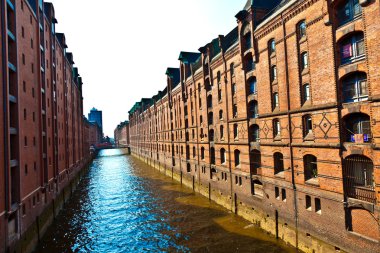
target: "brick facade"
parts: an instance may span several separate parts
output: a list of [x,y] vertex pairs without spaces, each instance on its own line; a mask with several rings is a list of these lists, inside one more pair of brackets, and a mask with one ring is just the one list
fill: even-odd
[[129,111],[131,149],[132,153],[152,165],[163,170],[207,196],[306,252],[322,252],[342,249],[349,252],[376,252],[379,248],[380,232],[380,128],[378,123],[380,119],[380,72],[378,39],[380,35],[379,0],[365,0],[359,1],[289,0],[285,1],[248,1],[246,7],[236,15],[238,26],[225,36],[220,36],[199,49],[198,53],[180,52],[178,68],[169,68],[166,73],[168,82],[165,89],[151,98],[144,98]]
[[129,130],[129,122],[127,121],[123,121],[125,122],[121,122],[114,131],[114,138],[116,147],[124,148],[125,147],[129,147],[130,143],[129,135],[130,137]]
[[[2,85],[0,93],[1,100],[0,123],[0,160],[3,170],[0,176],[0,211],[0,252],[30,252],[28,241],[38,240],[25,236],[36,227],[36,220],[44,220],[43,214],[62,193],[63,189],[69,184],[77,173],[90,158],[89,147],[84,148],[82,80],[74,63],[72,54],[68,52],[65,40],[65,34],[55,33],[55,18],[53,5],[44,1],[30,0],[1,0],[1,61],[0,66],[2,70],[0,74]],[[20,249],[20,240],[24,244],[26,248]],[[46,229],[43,223],[38,229]],[[36,237],[36,232],[31,233]]]

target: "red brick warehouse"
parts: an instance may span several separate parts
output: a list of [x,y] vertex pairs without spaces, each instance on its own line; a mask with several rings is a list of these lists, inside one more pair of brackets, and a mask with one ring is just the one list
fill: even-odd
[[325,252],[339,250],[351,252],[378,252],[380,236],[380,73],[380,54],[378,40],[380,36],[380,0],[273,0],[269,1],[247,1],[245,8],[236,15],[238,26],[225,36],[219,36],[195,52],[181,52],[179,56],[180,68],[167,68],[167,86],[156,95],[137,102],[129,112],[131,150],[132,154],[274,234],[306,252]]
[[83,114],[82,80],[77,69],[74,65],[73,54],[68,51],[65,35],[55,31],[56,20],[53,5],[40,0],[1,0],[1,21],[0,25],[1,45],[0,51],[2,60],[0,64],[2,87],[0,93],[1,100],[0,119],[0,160],[2,171],[0,177],[0,252],[30,252],[36,244],[39,236],[45,231],[53,218],[52,214],[58,212],[68,194],[67,187],[71,188],[76,174],[90,158],[89,147],[85,148]]

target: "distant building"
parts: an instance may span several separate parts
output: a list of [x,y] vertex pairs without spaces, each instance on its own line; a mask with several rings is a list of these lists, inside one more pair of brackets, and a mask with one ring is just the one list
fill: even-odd
[[114,133],[115,143],[116,147],[128,147],[130,143],[129,134],[129,121],[123,121],[125,122],[121,122],[114,131]]
[[97,125],[100,127],[102,135],[103,133],[102,116],[102,111],[95,109],[97,108],[92,108],[89,114],[88,113],[88,118],[90,122],[94,122],[98,124]]
[[95,146],[98,144],[102,143],[102,139],[103,135],[100,127],[94,122],[89,122],[89,139],[88,144],[91,146]]

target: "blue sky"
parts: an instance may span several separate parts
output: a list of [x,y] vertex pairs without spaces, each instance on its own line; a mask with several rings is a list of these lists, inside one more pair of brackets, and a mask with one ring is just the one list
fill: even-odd
[[246,0],[163,0],[159,1],[151,0],[138,1],[122,0],[51,0],[55,7],[56,17],[59,22],[56,27],[57,32],[65,32],[69,51],[73,52],[75,62],[84,81],[84,114],[86,115],[93,106],[103,111],[103,122],[105,135],[113,136],[113,131],[119,122],[128,119],[128,110],[143,97],[151,97],[161,90],[165,88],[166,80],[165,71],[167,67],[179,67],[178,58],[180,51],[197,51],[200,47],[205,45],[220,34],[226,34],[237,25],[235,14],[243,8]]

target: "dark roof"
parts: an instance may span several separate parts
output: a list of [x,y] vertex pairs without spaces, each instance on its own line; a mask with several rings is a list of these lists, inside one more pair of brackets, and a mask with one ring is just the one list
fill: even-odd
[[263,20],[264,20],[275,12],[279,9],[283,7],[283,6],[289,2],[289,0],[283,0],[281,1],[269,12],[264,16]]
[[202,61],[200,56],[192,65],[193,72],[194,72],[193,74],[199,69],[202,67]]
[[173,86],[172,88],[176,87],[179,84],[180,80],[180,72],[179,68],[167,68],[166,75],[172,79]]
[[219,40],[220,39],[216,38],[209,44],[210,54],[210,59],[212,59],[221,52],[221,49],[219,45]]
[[282,1],[280,0],[248,0],[245,5],[244,8],[244,10],[248,10],[252,7],[257,8],[261,8],[269,10],[273,9],[276,6]]
[[186,64],[190,64],[195,62],[201,55],[200,53],[188,52],[186,52],[182,51],[179,56],[178,60],[179,60]]
[[58,23],[58,22],[55,17],[55,12],[53,4],[48,2],[44,2],[44,8],[45,14],[50,22],[53,23]]
[[63,48],[67,48],[67,46],[65,36],[63,33],[56,33],[56,34],[58,41]]
[[70,64],[73,64],[71,65],[75,64],[74,60],[73,59],[73,54],[69,52],[67,52],[66,55],[66,57]]
[[232,31],[225,36],[223,42],[223,49],[226,51],[233,45],[238,41],[238,27],[235,27]]

